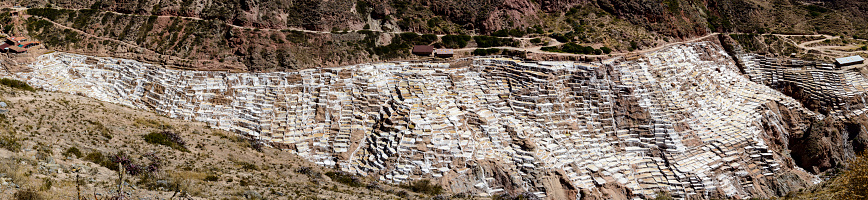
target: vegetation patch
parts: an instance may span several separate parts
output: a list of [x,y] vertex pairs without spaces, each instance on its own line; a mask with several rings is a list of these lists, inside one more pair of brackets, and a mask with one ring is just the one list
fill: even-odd
[[518,41],[516,41],[510,38],[502,38],[490,36],[474,36],[473,38],[475,42],[476,42],[478,47],[483,48],[493,47],[504,46],[511,46],[513,47],[518,46]]
[[164,131],[156,132],[152,132],[144,136],[144,139],[147,143],[167,146],[181,151],[188,152],[190,151],[185,147],[186,144],[181,137],[177,134],[171,131],[166,130]]
[[0,79],[0,85],[4,85],[12,88],[24,90],[29,91],[34,91],[36,90],[25,82],[18,80],[5,78],[1,78],[3,79]]
[[82,157],[82,153],[78,148],[74,147],[69,147],[69,148],[61,154],[66,157],[74,156],[73,155],[77,157],[75,158],[80,158]]
[[442,37],[441,36],[441,40],[440,44],[444,47],[449,48],[462,48],[466,46],[468,42],[472,39],[471,36],[467,35],[446,35]]
[[346,185],[353,187],[360,187],[365,186],[363,182],[356,176],[352,174],[345,172],[341,171],[339,172],[326,172],[325,175],[329,177],[333,180]]
[[20,139],[15,136],[14,132],[7,132],[6,134],[0,135],[0,148],[3,148],[13,152],[17,152],[21,150],[23,144],[19,143]]
[[219,177],[215,175],[208,175],[202,180],[210,182],[215,182],[219,180]]
[[444,192],[442,186],[431,183],[430,180],[419,180],[408,184],[403,184],[399,187],[404,188],[412,191],[417,193],[421,193],[431,195],[438,195]]
[[480,49],[476,49],[470,53],[475,56],[483,56],[499,54],[501,51],[500,49],[494,48],[478,48]]
[[599,50],[589,46],[585,46],[570,42],[571,43],[566,43],[560,46],[556,46],[542,47],[541,50],[551,52],[571,53],[576,54],[592,54],[596,55],[605,54],[611,53],[612,49],[605,47],[601,47]]

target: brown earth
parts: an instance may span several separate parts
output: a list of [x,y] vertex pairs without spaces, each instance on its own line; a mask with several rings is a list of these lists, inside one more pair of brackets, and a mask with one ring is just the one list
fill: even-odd
[[[28,192],[33,192],[47,199],[75,199],[79,194],[88,199],[98,198],[103,199],[117,195],[119,173],[93,161],[91,154],[99,153],[106,156],[122,153],[128,156],[134,164],[145,165],[154,162],[149,155],[160,159],[160,168],[152,173],[145,172],[138,175],[125,175],[122,189],[127,197],[150,199],[165,199],[173,196],[197,199],[248,199],[252,198],[283,199],[366,199],[431,198],[398,187],[362,177],[355,177],[360,187],[354,187],[326,176],[332,169],[320,167],[289,152],[266,147],[258,152],[249,140],[236,137],[234,133],[208,128],[208,124],[172,119],[135,109],[98,101],[80,96],[42,91],[30,92],[0,86],[0,100],[9,106],[0,108],[0,145],[0,199],[14,199]],[[143,138],[147,133],[169,131],[178,134],[186,143],[183,150],[146,142]],[[81,154],[67,153],[73,148],[77,149]]]

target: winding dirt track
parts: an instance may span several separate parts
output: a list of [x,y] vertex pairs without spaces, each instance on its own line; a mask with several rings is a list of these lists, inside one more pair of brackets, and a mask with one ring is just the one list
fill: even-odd
[[[824,54],[835,56],[843,55],[850,55],[858,53],[868,53],[868,51],[862,50],[849,51],[841,50],[841,48],[859,48],[856,46],[851,45],[843,46],[810,46],[808,45],[819,43],[825,41],[825,40],[840,39],[840,36],[836,36],[820,34],[810,35],[797,35],[775,34],[770,34],[773,35],[783,37],[785,38],[793,44],[802,49],[806,52],[810,50],[816,50]],[[824,37],[821,39],[815,40],[798,43],[788,37],[802,37],[800,36],[813,37]]]
[[[541,51],[542,46],[520,47],[514,47],[502,46],[493,48],[518,51],[522,51],[539,54],[576,57],[593,58],[600,58],[621,56],[633,54],[640,54],[660,50],[669,46],[699,41],[718,35],[720,33],[713,33],[680,42],[665,43],[656,47],[629,52],[622,52],[612,53],[605,55],[595,55],[564,53]],[[841,37],[821,34],[809,35],[770,34],[785,38],[790,42],[806,52],[810,50],[816,50],[830,55],[837,54],[845,54],[868,53],[868,51],[844,51],[835,48],[843,48],[840,46],[817,46],[809,47],[809,45],[821,42],[828,39],[836,39]],[[70,27],[39,16],[30,16],[46,20],[57,26],[75,31],[81,34],[94,38],[113,41],[122,44],[133,47],[141,52],[146,52],[150,53],[174,60],[185,60],[201,62],[205,60],[197,60],[183,59],[176,56],[162,54],[152,50],[125,41],[94,35],[81,30]],[[290,27],[285,29],[281,29],[259,28],[263,30],[277,31],[288,30],[317,34],[332,34],[328,31],[319,31]],[[804,36],[825,37],[822,39],[798,43],[788,38],[798,36]],[[190,20],[206,20],[198,17],[172,16],[156,16],[160,18],[178,18]],[[478,48],[460,48],[454,50],[458,52],[469,52]],[[121,15],[128,15],[148,17],[144,15],[128,14],[111,11],[101,11]],[[533,37],[500,37],[521,40],[528,40],[533,39]],[[240,26],[226,23],[226,25],[239,29],[250,29],[251,27]],[[406,33],[398,31],[374,31],[377,32],[395,34]],[[548,45],[558,45],[563,44],[551,38]],[[26,8],[14,8],[23,12]],[[348,32],[356,32],[364,30],[351,30]],[[437,34],[438,37],[446,36],[443,34]],[[852,48],[855,46],[843,46],[846,48]],[[69,9],[72,10],[81,10],[79,9]],[[366,30],[370,32],[375,30]]]

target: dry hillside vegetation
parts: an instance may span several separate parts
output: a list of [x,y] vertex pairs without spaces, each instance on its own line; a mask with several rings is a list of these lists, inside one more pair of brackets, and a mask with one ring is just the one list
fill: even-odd
[[[365,178],[325,169],[287,152],[266,147],[231,133],[209,128],[206,124],[170,119],[154,114],[78,96],[40,91],[29,91],[5,86],[0,86],[0,100],[9,106],[0,108],[0,186],[0,199],[75,199],[79,193],[87,199],[104,199],[121,195],[138,199],[167,199],[174,196],[195,199],[406,199],[431,198],[435,193],[420,194],[411,191],[427,192],[440,186],[422,185],[428,190],[404,189]],[[122,194],[118,194],[119,175],[123,175]]]
[[[43,18],[27,18],[26,30],[30,36],[44,41],[52,49],[93,55],[119,57],[189,68],[210,70],[277,71],[413,58],[409,53],[409,42],[396,33],[411,32],[422,34],[485,35],[555,39],[562,43],[570,42],[595,48],[606,47],[621,52],[647,48],[717,32],[752,33],[817,34],[841,35],[850,38],[868,38],[868,2],[839,0],[822,2],[810,1],[771,1],[749,0],[725,1],[665,0],[601,0],[597,1],[531,0],[492,1],[486,0],[442,1],[407,0],[366,0],[344,1],[300,0],[233,1],[219,0],[143,0],[134,2],[95,0],[16,0],[20,5],[33,7],[29,13]],[[1,15],[0,23],[7,24]]]

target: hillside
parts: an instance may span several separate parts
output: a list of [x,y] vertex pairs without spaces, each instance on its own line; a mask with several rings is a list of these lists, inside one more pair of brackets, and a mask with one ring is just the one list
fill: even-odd
[[[210,128],[202,123],[167,118],[156,114],[74,95],[40,91],[31,91],[9,88],[4,80],[0,90],[0,99],[6,106],[0,106],[0,172],[0,199],[26,199],[26,195],[35,194],[41,197],[36,199],[75,199],[79,194],[86,199],[117,197],[119,175],[117,166],[122,162],[124,170],[122,191],[126,197],[150,199],[166,199],[173,196],[197,199],[303,199],[376,199],[431,198],[423,194],[409,192],[393,185],[384,184],[368,178],[344,174],[308,162],[289,152],[261,146],[235,134]],[[178,139],[159,135],[175,135]]]
[[[195,69],[255,71],[275,71],[346,65],[366,62],[414,58],[408,54],[409,44],[449,43],[443,39],[423,40],[401,37],[396,33],[487,35],[542,38],[544,42],[553,39],[596,47],[608,47],[621,52],[643,49],[716,32],[810,34],[821,33],[856,38],[868,38],[866,15],[868,4],[864,1],[765,1],[749,0],[727,1],[647,0],[637,1],[615,0],[582,1],[530,0],[493,1],[481,0],[458,1],[396,0],[322,1],[317,0],[221,1],[178,0],[128,2],[120,1],[18,0],[19,5],[60,9],[28,12],[59,24],[55,25],[41,19],[27,19],[27,31],[29,35],[48,42],[48,48],[87,54],[128,58]],[[468,47],[477,47],[472,40]]]

